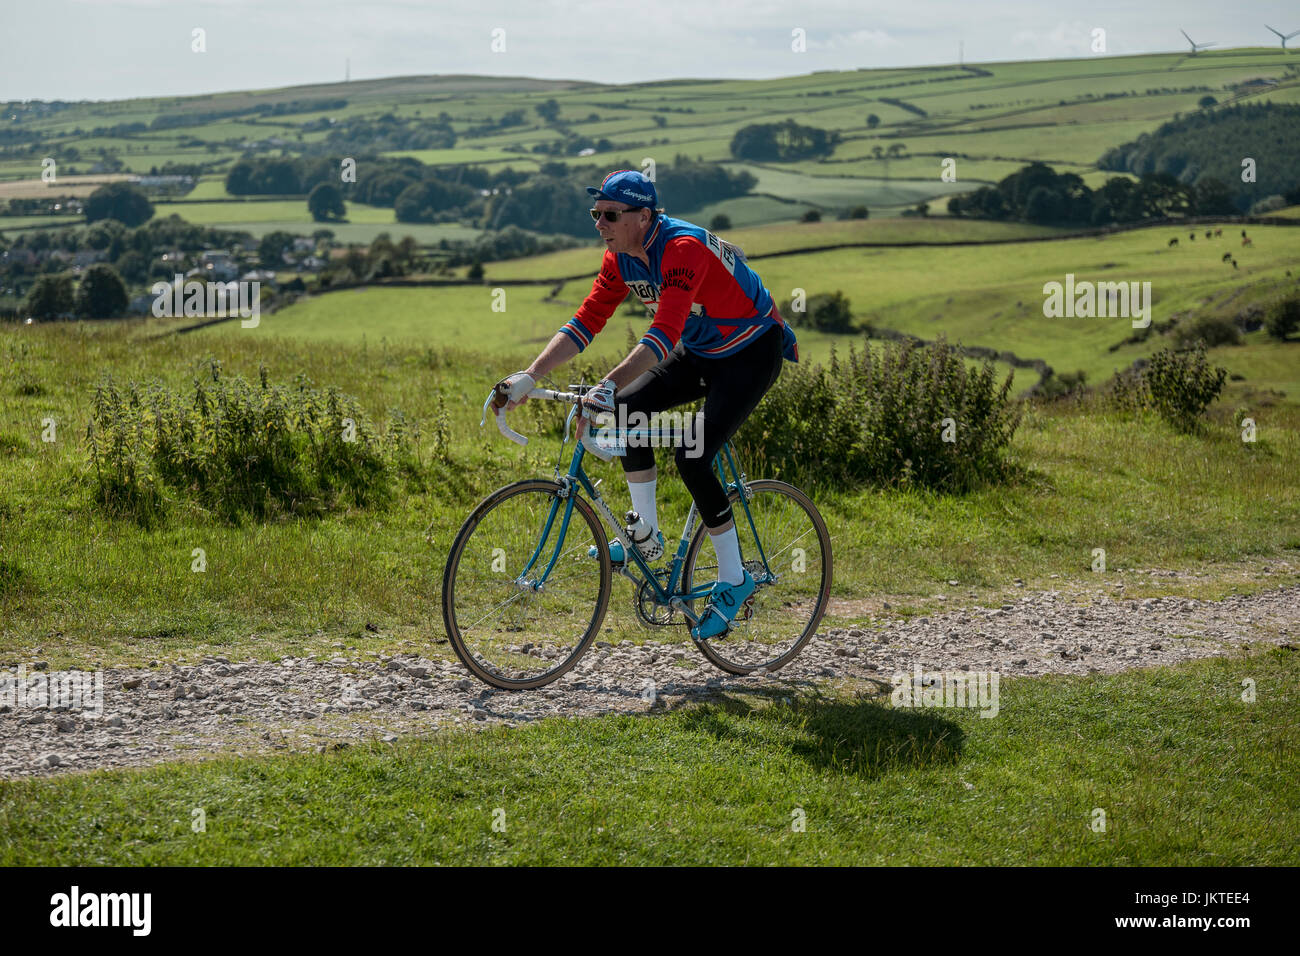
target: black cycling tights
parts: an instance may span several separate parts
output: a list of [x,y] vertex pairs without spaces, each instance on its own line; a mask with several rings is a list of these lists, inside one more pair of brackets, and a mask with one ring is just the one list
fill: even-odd
[[[675,458],[681,477],[695,502],[706,527],[718,528],[732,519],[732,511],[725,492],[711,466],[714,457],[745,420],[779,376],[782,365],[783,332],[776,325],[733,356],[715,359],[701,358],[679,349],[617,394],[617,403],[626,406],[628,413],[641,412],[648,415],[703,398],[702,423],[696,428],[694,448],[677,447]],[[625,472],[641,471],[655,466],[654,448],[629,446],[621,461]]]

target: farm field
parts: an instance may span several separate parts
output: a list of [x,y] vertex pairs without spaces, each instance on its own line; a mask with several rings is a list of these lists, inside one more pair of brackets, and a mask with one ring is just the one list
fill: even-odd
[[[1291,60],[1270,49],[1210,50],[1194,58],[1174,54],[986,64],[969,71],[954,67],[843,71],[756,81],[712,81],[614,86],[507,78],[411,77],[207,97],[204,109],[225,110],[318,97],[345,98],[346,107],[258,119],[225,118],[194,126],[132,134],[87,136],[87,130],[152,119],[179,109],[184,99],[167,98],[119,104],[77,105],[28,126],[48,138],[44,150],[75,144],[83,156],[114,156],[132,173],[169,163],[205,163],[209,170],[189,199],[225,199],[223,175],[241,152],[232,144],[278,136],[290,147],[319,141],[324,131],[301,132],[302,124],[376,116],[387,111],[406,118],[447,113],[461,140],[451,149],[387,151],[388,157],[410,157],[432,165],[467,163],[532,170],[549,157],[507,148],[531,149],[555,141],[557,130],[539,119],[533,107],[551,97],[559,104],[559,118],[572,135],[610,139],[614,148],[583,157],[555,157],[607,167],[654,158],[664,167],[679,154],[751,169],[760,179],[753,196],[685,208],[673,206],[670,182],[663,193],[671,211],[707,216],[725,212],[738,227],[797,220],[810,208],[835,211],[861,203],[881,214],[926,201],[940,214],[948,196],[978,184],[996,181],[1030,160],[1049,161],[1097,186],[1109,176],[1093,166],[1104,150],[1149,131],[1177,113],[1191,111],[1206,92],[1228,100],[1293,102],[1300,93],[1300,76]],[[791,118],[839,132],[845,139],[828,157],[787,163],[737,163],[729,152],[732,134],[743,125]],[[270,217],[194,207],[178,210],[203,223],[249,225]],[[523,109],[525,124],[472,138],[464,134],[512,109]],[[946,155],[958,158],[957,182],[941,182],[938,160]],[[1264,75],[1278,84],[1261,92],[1242,92],[1233,85]],[[32,168],[0,163],[0,176],[32,177]],[[884,161],[873,154],[901,146],[902,155]],[[84,160],[65,164],[69,176],[88,164]],[[351,231],[347,241],[360,241],[366,231]],[[276,215],[277,228],[297,217]],[[877,115],[880,125],[869,129],[867,115]]]
[[[1251,229],[1255,245],[1242,251],[1229,236],[1168,248],[1169,226],[1103,236],[985,246],[843,249],[805,254],[761,253],[767,243],[791,246],[794,234],[809,245],[880,241],[940,241],[935,237],[1012,238],[1028,227],[990,223],[912,220],[805,224],[726,234],[756,256],[754,265],[779,302],[790,298],[797,287],[809,295],[840,290],[849,298],[856,321],[932,339],[944,334],[950,342],[1009,350],[1026,359],[1044,359],[1060,373],[1083,370],[1094,384],[1159,347],[1156,339],[1108,350],[1132,334],[1131,318],[1050,318],[1043,315],[1044,284],[1074,275],[1076,281],[1151,282],[1153,323],[1241,295],[1239,290],[1255,288],[1265,298],[1288,286],[1300,289],[1300,276],[1285,276],[1300,260],[1300,230],[1262,226]],[[490,265],[482,287],[366,289],[331,293],[304,300],[264,320],[270,334],[340,341],[374,340],[409,341],[432,335],[451,343],[498,349],[492,342],[544,341],[569,318],[590,289],[591,278],[572,279],[555,291],[549,284],[506,288],[506,312],[492,312],[493,279],[546,279],[595,273],[599,250],[592,247]],[[1287,392],[1289,401],[1300,401],[1300,351],[1290,345],[1260,345],[1279,359],[1261,368],[1248,347],[1219,347],[1213,356],[1230,370]],[[602,338],[622,344],[629,330],[639,336],[649,320],[625,305],[610,322],[619,324]],[[801,353],[821,362],[843,337],[801,330]],[[1034,384],[1036,375],[1024,368],[1015,377],[1018,391]],[[1234,271],[1220,260],[1223,249],[1232,249],[1242,267]]]
[[[204,225],[225,227],[232,223],[246,224],[261,221],[283,223],[297,221],[297,231],[310,230],[331,224],[314,223],[304,199],[287,200],[253,200],[222,202],[155,202],[156,215],[164,217],[175,214],[189,222]],[[365,225],[380,223],[400,227],[391,208],[374,207],[359,203],[348,203],[346,223]]]
[[[47,652],[52,668],[81,661],[134,662],[175,654],[318,653],[339,640],[375,651],[400,639],[444,659],[436,581],[447,545],[471,505],[491,489],[523,475],[551,474],[558,443],[542,438],[521,450],[480,427],[481,405],[490,383],[530,360],[540,345],[505,336],[433,333],[483,325],[491,308],[468,300],[462,314],[436,316],[406,337],[372,331],[352,338],[282,334],[281,315],[264,316],[255,330],[229,323],[184,336],[158,335],[183,323],[172,320],[22,326],[0,342],[0,511],[10,585],[1,593],[0,657]],[[1091,541],[1104,540],[1114,566],[1207,569],[1281,555],[1300,541],[1299,408],[1293,403],[1269,404],[1250,380],[1232,384],[1214,408],[1205,435],[1179,435],[1162,422],[1066,408],[1029,411],[1010,448],[1012,460],[1030,470],[1023,483],[987,486],[965,495],[870,487],[817,491],[817,501],[836,542],[837,564],[831,621],[861,621],[865,598],[910,608],[930,607],[960,579],[962,597],[996,602],[1017,577],[1033,588],[1088,575]],[[418,445],[428,462],[436,419],[446,414],[447,456],[434,484],[396,485],[389,507],[347,510],[321,519],[224,524],[180,497],[164,523],[148,529],[104,513],[95,504],[86,436],[96,387],[109,374],[120,386],[156,382],[185,394],[211,357],[220,361],[224,374],[255,382],[263,364],[274,382],[292,382],[297,374],[356,397],[362,412],[382,432],[393,408],[422,427]],[[556,377],[600,375],[621,355],[627,330],[618,326]],[[1181,580],[1175,593],[1216,599],[1238,587],[1265,588],[1269,579],[1231,572]],[[320,296],[360,327],[380,290]],[[516,416],[515,429],[535,436],[550,428],[559,411],[529,404]],[[675,478],[663,481],[661,513],[669,527],[686,513],[686,493]],[[1257,417],[1265,442],[1257,446],[1243,444],[1231,423],[1232,410],[1244,404]],[[645,637],[620,597],[608,622],[616,634]],[[188,570],[196,540],[219,562],[204,577]],[[39,441],[43,418],[56,420],[63,441]],[[1157,514],[1147,506],[1152,482],[1170,491]],[[1130,596],[1165,592],[1127,577]],[[384,625],[378,637],[361,626],[367,620]],[[56,645],[43,638],[54,629],[65,635]]]
[[[794,704],[767,693],[728,692],[718,701],[665,714],[546,720],[524,728],[448,734],[327,754],[222,760],[38,781],[0,782],[0,820],[28,837],[0,850],[3,865],[529,865],[1202,865],[1295,866],[1296,846],[1272,834],[1300,823],[1288,780],[1297,772],[1296,659],[1276,650],[1264,657],[1206,661],[1163,671],[1083,678],[1015,679],[1004,684],[1001,720],[981,720],[976,711],[908,712],[846,688]],[[1080,822],[1098,805],[1114,808],[1114,837],[1087,839]],[[1233,694],[1247,669],[1259,683],[1260,703],[1247,715]],[[208,809],[203,841],[194,840],[187,824],[196,801]],[[489,829],[493,811],[509,822],[502,833]],[[805,830],[790,827],[791,815],[804,814]]]
[[[590,865],[1297,866],[1300,759],[1300,338],[1268,335],[1300,300],[1300,205],[1274,210],[1279,220],[1087,230],[951,216],[947,202],[1041,160],[1101,187],[1100,157],[1178,117],[1241,103],[1300,103],[1300,55],[1264,48],[885,69],[824,70],[774,78],[606,82],[437,74],[114,101],[16,101],[0,114],[0,262],[0,384],[0,696],[9,668],[105,674],[103,714],[21,714],[0,697],[0,866],[189,866]],[[528,364],[588,295],[603,254],[578,184],[653,160],[662,207],[739,245],[778,303],[841,293],[855,330],[836,334],[798,326],[799,352],[735,438],[748,477],[788,480],[806,491],[827,525],[834,559],[825,615],[785,669],[740,677],[712,668],[683,626],[654,627],[621,575],[581,663],[545,689],[500,693],[475,679],[451,648],[443,575],[466,516],[493,490],[567,464],[560,405],[531,400],[508,415],[527,445],[506,441],[482,409],[493,383]],[[323,273],[298,249],[232,247],[239,268],[270,267],[258,323],[154,317],[139,297],[162,272],[206,268],[198,253],[227,242],[165,218],[232,232],[333,233]],[[54,234],[84,217],[31,215],[30,200],[152,171],[195,176],[193,192],[154,203],[154,227],[81,229],[61,253]],[[1206,350],[1228,380],[1197,408],[1187,379],[1161,389],[1162,354],[1146,369],[1147,405],[1128,407],[1104,391],[1114,372],[1139,368],[1205,320],[1242,341]],[[592,565],[583,541],[552,587],[502,573],[494,540],[491,572],[472,567],[451,591],[502,586],[482,607],[513,605],[519,616],[495,628],[513,655],[553,656],[528,615]],[[323,165],[255,163],[240,174],[249,189],[289,189],[336,175],[342,155],[358,158],[356,191],[447,222],[398,223],[394,209],[347,201],[346,222],[314,222],[304,195],[231,195],[226,174],[242,160],[321,158]],[[1134,329],[1132,316],[1045,315],[1047,285],[1150,284],[1150,330]],[[620,361],[653,320],[636,299],[621,305],[589,348],[540,384],[594,382]],[[899,703],[908,670],[1001,678],[998,712]],[[837,134],[795,162],[741,158],[730,147],[742,127],[789,120]],[[1112,207],[1086,207],[1030,174],[1003,192],[1005,207],[1038,221],[1110,220]],[[657,517],[672,549],[692,502],[669,449],[658,451]],[[996,351],[991,364],[922,348],[900,369],[895,333]],[[616,516],[633,504],[620,465],[587,458],[585,466]],[[1120,216],[1180,214],[1174,191],[1149,178]],[[807,571],[797,531],[777,546],[771,581]],[[530,249],[578,216],[578,247],[491,262]],[[679,158],[754,176],[749,194],[728,197],[717,170],[683,170]],[[144,315],[114,319],[116,281],[87,251],[102,252]],[[1233,193],[1257,213],[1295,198],[1262,173],[1268,195]],[[774,589],[752,606],[785,617],[805,603]],[[1065,391],[1025,362],[1082,375],[1089,390]],[[420,162],[456,183],[409,184]],[[37,180],[42,156],[58,157],[57,186]],[[748,157],[787,155],[757,135]],[[716,538],[701,570],[726,567]],[[348,289],[344,276],[395,276]],[[1159,169],[1191,170],[1166,152]]]

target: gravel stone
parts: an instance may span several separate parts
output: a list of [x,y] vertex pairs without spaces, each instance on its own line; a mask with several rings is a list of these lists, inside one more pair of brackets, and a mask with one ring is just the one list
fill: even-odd
[[[332,752],[367,741],[441,732],[446,727],[520,726],[545,717],[650,712],[642,693],[649,680],[655,684],[655,713],[749,688],[779,686],[787,698],[816,691],[817,680],[862,681],[876,691],[917,666],[927,671],[992,671],[1023,676],[1104,673],[1238,653],[1246,647],[1293,645],[1300,628],[1300,585],[1212,602],[1165,599],[1126,600],[1119,589],[1024,591],[1018,602],[995,608],[959,605],[908,621],[885,614],[872,628],[825,626],[792,662],[774,674],[737,677],[714,670],[674,628],[660,641],[603,640],[570,672],[540,691],[508,693],[486,688],[457,662],[410,654],[387,656],[348,648],[329,657],[231,663],[214,655],[195,667],[181,660],[150,662],[154,668],[105,668],[104,717],[27,708],[0,711],[0,779],[119,767],[148,766],[175,759],[178,750],[203,756],[284,752]],[[75,740],[75,748],[52,752],[56,740]]]

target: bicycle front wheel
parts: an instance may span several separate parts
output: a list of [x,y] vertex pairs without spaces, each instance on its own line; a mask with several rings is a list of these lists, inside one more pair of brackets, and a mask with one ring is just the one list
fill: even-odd
[[[574,495],[567,523],[566,512],[571,500],[561,497],[562,487],[554,481],[526,480],[499,489],[479,504],[465,521],[452,547],[443,576],[443,615],[448,638],[457,655],[476,677],[494,686],[515,691],[547,685],[572,668],[598,632],[607,609],[612,580],[605,535],[590,504]],[[594,545],[596,558],[587,554]]]
[[[747,483],[752,495],[748,503],[748,513],[735,490],[730,495],[743,566],[753,577],[757,585],[754,595],[740,610],[728,633],[697,643],[703,653],[717,668],[741,676],[761,669],[772,672],[792,660],[813,635],[827,608],[832,578],[831,536],[813,502],[798,488],[777,480],[759,480]],[[708,529],[701,524],[693,538],[684,565],[683,590],[708,583],[716,574],[716,560],[711,547],[704,547]],[[703,613],[704,600],[693,601],[693,613]]]

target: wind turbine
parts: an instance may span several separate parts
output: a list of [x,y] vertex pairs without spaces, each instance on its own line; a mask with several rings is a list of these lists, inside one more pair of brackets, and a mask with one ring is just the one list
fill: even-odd
[[1286,50],[1286,44],[1288,40],[1300,35],[1300,30],[1288,34],[1284,34],[1270,26],[1266,25],[1267,28],[1281,39],[1281,46],[1283,50]]
[[1185,32],[1180,29],[1180,33],[1185,37],[1191,46],[1191,55],[1196,55],[1199,51],[1216,45],[1216,42],[1198,44],[1191,40],[1191,39]]

